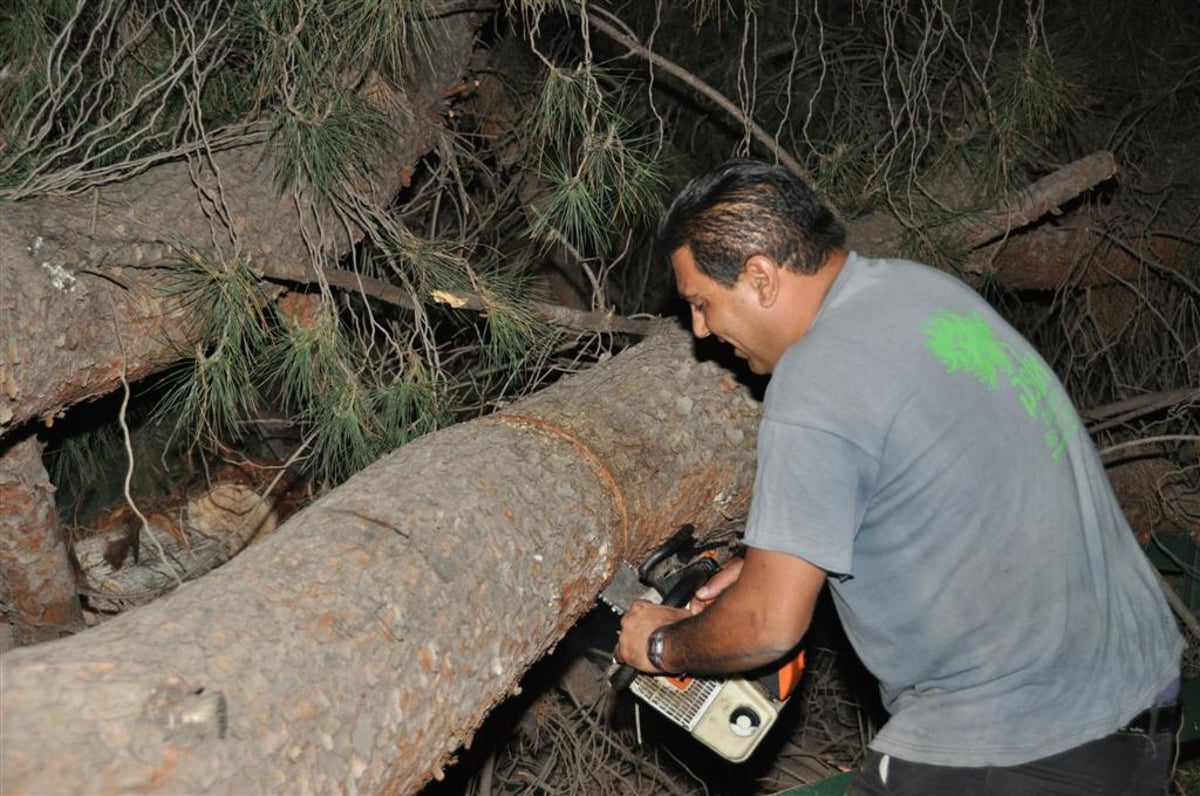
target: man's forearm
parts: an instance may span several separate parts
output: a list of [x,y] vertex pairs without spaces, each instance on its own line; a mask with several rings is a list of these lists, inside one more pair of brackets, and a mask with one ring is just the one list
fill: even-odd
[[734,612],[724,610],[720,600],[699,614],[665,626],[663,630],[664,642],[663,663],[667,671],[701,676],[734,674],[762,667],[782,658],[793,649],[800,639],[800,633],[794,633],[794,639],[771,634],[761,627],[755,628],[751,622],[740,622],[726,615]]
[[618,659],[648,673],[656,670],[647,653],[647,640],[657,628],[663,628],[662,670],[699,675],[721,675],[746,671],[772,663],[795,648],[808,627],[816,600],[826,574],[802,559],[781,553],[749,549],[746,553],[740,576],[698,614],[690,617],[685,610],[637,600],[623,619],[617,649]]

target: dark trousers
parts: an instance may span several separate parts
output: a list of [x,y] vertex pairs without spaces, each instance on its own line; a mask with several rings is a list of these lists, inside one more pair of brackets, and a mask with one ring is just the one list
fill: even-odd
[[1110,796],[1161,796],[1169,794],[1177,747],[1175,727],[1149,732],[1121,731],[1052,756],[1012,767],[951,767],[912,763],[869,750],[861,766],[861,773],[851,784],[846,796]]

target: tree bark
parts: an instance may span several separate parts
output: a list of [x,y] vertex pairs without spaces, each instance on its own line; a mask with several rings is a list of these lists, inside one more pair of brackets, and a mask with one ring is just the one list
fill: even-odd
[[0,514],[0,601],[9,605],[8,620],[13,623],[16,643],[26,644],[49,640],[82,627],[82,617],[74,580],[53,497],[54,488],[42,463],[42,443],[32,435],[13,446],[0,460]]
[[1157,237],[1111,229],[1102,217],[1090,219],[1081,215],[1068,225],[1044,227],[992,244],[972,267],[973,273],[984,274],[1010,289],[1055,290],[1066,286],[1089,287],[1135,283],[1149,273],[1162,277],[1184,274],[1196,248],[1193,242],[1174,237]]
[[623,556],[637,560],[686,521],[707,531],[745,514],[753,473],[753,442],[759,407],[725,370],[695,360],[688,335],[678,331],[652,338],[499,414],[422,437],[369,467],[297,515],[266,541],[194,583],[82,635],[0,656],[1,748],[0,791],[10,793],[77,792],[165,792],[412,793],[444,769],[486,715],[516,687],[521,676],[588,608]]

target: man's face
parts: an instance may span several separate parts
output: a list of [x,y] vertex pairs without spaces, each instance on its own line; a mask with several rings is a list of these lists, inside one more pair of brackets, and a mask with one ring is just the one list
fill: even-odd
[[750,370],[758,374],[770,374],[790,341],[781,342],[778,330],[773,329],[769,312],[763,305],[762,296],[753,274],[744,269],[732,287],[727,287],[699,271],[690,248],[685,246],[673,252],[671,259],[679,295],[690,304],[693,333],[700,338],[713,335],[733,348],[736,355],[747,360]]

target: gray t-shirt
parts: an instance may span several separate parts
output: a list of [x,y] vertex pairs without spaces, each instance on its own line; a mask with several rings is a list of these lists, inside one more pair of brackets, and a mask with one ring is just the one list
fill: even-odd
[[831,592],[850,641],[879,684],[891,718],[870,746],[909,761],[958,766],[1013,765],[1034,760],[1109,734],[1146,707],[1178,674],[1182,642],[1154,574],[1118,506],[1099,458],[1058,380],[1032,347],[968,286],[934,269],[907,261],[870,259],[851,254],[807,335],[784,354],[767,389],[758,442],[758,468],[745,542],[753,547],[796,554],[830,573]]

